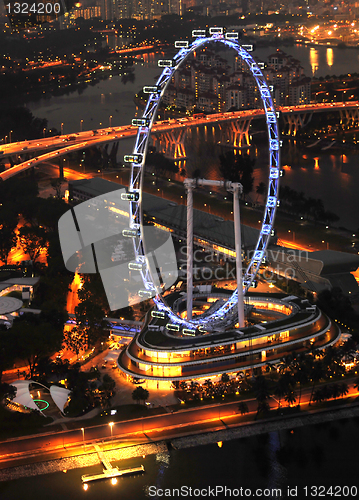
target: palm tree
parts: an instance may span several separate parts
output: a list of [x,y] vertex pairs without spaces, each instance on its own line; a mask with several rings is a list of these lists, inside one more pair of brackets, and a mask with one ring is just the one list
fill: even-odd
[[329,346],[324,352],[323,362],[327,372],[331,372],[332,376],[342,372],[342,365],[339,363],[341,359],[342,355],[339,349],[336,348],[332,346]]
[[199,385],[198,382],[191,380],[190,384],[190,388],[191,392],[193,392],[197,390]]
[[322,390],[320,389],[319,389],[315,391],[312,398],[310,399],[314,402],[321,402],[325,400],[326,398]]
[[279,365],[279,369],[280,373],[284,373],[288,371],[289,370],[291,370],[293,361],[295,359],[293,355],[291,354],[289,354],[287,355],[281,359],[281,361]]
[[221,380],[224,384],[225,383],[229,382],[230,378],[228,374],[227,373],[223,373],[221,377]]
[[266,378],[262,375],[260,375],[255,378],[253,385],[253,389],[255,393],[258,404],[256,418],[260,413],[264,413],[269,410],[269,406],[268,402],[269,392],[268,384]]
[[204,383],[204,384],[208,389],[212,388],[213,384],[211,380],[210,379],[206,379]]
[[346,382],[343,382],[339,384],[339,396],[343,397],[348,394],[349,390],[348,385]]
[[354,388],[356,388],[359,392],[359,378],[356,378],[354,382]]
[[186,382],[185,381],[181,381],[180,384],[180,389],[183,390],[187,390],[188,387]]
[[311,369],[310,378],[311,379],[313,383],[311,395],[309,403],[310,405],[312,400],[315,386],[317,382],[319,382],[324,376],[325,372],[324,372],[321,360],[318,360],[313,362]]
[[290,387],[286,394],[284,398],[285,400],[288,404],[290,406],[296,402],[296,397],[295,392],[292,387]]
[[269,396],[268,382],[267,381],[263,375],[258,375],[255,379],[253,385],[253,389],[256,394],[256,397],[258,401],[266,400]]
[[280,377],[280,378],[275,386],[273,393],[278,397],[278,409],[281,405],[281,400],[282,398],[286,393],[287,388],[286,385],[283,380],[283,377]]
[[141,386],[138,386],[132,393],[132,399],[138,402],[139,401],[143,400],[144,401],[148,399],[149,395],[149,393],[147,389],[145,389]]
[[356,353],[356,342],[351,338],[350,338],[341,346],[340,351],[340,357],[342,357],[344,355],[354,356]]
[[274,380],[272,375],[274,371],[275,374],[277,370],[276,369],[275,365],[268,362],[266,365],[265,369],[266,373],[269,373],[269,377],[272,382]]
[[263,415],[269,412],[270,409],[269,404],[267,400],[262,400],[264,401],[259,401],[258,404],[257,412],[255,417],[255,421],[257,419],[258,415],[262,413]]
[[303,364],[301,364],[298,368],[298,369],[294,376],[295,381],[299,384],[299,397],[298,404],[299,406],[301,402],[302,388],[303,384],[307,383],[308,381],[308,371],[307,367]]
[[249,412],[248,405],[243,401],[241,401],[238,405],[238,411],[240,411],[241,415],[243,415]]
[[334,384],[330,384],[328,388],[330,393],[331,397],[335,399],[340,396],[340,388],[338,383],[332,383]]

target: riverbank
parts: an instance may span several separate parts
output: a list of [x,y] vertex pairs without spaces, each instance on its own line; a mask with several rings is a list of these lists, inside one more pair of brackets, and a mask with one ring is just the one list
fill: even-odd
[[[315,410],[305,414],[281,416],[259,421],[246,422],[239,425],[228,425],[226,429],[219,430],[215,429],[209,432],[195,433],[188,432],[185,436],[172,435],[165,439],[151,438],[151,443],[132,444],[128,446],[113,442],[102,443],[102,451],[106,459],[111,462],[143,457],[155,454],[166,454],[172,448],[177,450],[218,443],[240,439],[276,432],[291,430],[307,426],[320,425],[338,420],[347,419],[357,419],[359,415],[359,402],[351,406],[342,405],[336,408]],[[35,476],[59,472],[67,472],[68,470],[101,465],[99,457],[92,445],[86,445],[82,451],[73,456],[61,457],[5,468],[0,471],[0,482],[14,480],[24,477]]]

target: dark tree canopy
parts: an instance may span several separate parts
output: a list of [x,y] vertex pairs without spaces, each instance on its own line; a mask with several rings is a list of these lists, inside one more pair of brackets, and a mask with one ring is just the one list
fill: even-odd
[[17,356],[21,359],[26,360],[28,364],[31,378],[36,374],[38,365],[42,359],[46,358],[61,348],[62,340],[62,329],[56,329],[49,323],[45,323],[35,316],[31,314],[23,316],[15,321],[11,329],[14,345],[16,348]]
[[141,386],[138,386],[132,393],[132,399],[136,401],[145,401],[147,400],[149,396],[149,392]]
[[237,154],[235,155],[233,151],[229,151],[219,156],[220,164],[219,168],[223,178],[232,182],[240,182],[243,187],[243,194],[245,195],[251,192],[253,188],[254,179],[252,174],[255,163],[255,159],[253,159],[247,154]]
[[4,137],[9,134],[10,129],[12,132],[12,141],[20,141],[40,138],[43,134],[43,129],[47,127],[47,120],[34,117],[30,110],[24,107],[18,107],[14,108],[10,108],[5,110],[0,110],[0,137]]

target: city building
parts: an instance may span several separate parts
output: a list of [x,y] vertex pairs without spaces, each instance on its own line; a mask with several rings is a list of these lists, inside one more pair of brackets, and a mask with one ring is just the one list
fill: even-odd
[[[175,73],[163,99],[165,106],[173,106],[191,111],[196,109],[208,113],[223,112],[234,109],[249,109],[261,106],[261,99],[254,79],[246,63],[236,55],[233,68],[228,61],[215,52],[207,48],[206,51],[197,50],[194,54],[194,59]],[[291,105],[306,104],[311,101],[311,79],[305,76],[303,68],[298,60],[279,49],[274,53],[269,55],[262,71],[272,89],[273,100],[276,105]]]

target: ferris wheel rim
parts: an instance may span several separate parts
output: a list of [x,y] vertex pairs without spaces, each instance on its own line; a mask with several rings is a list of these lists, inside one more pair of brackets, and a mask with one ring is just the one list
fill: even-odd
[[[202,37],[197,38],[185,48],[180,49],[171,61],[173,65],[165,66],[156,84],[157,93],[151,93],[141,119],[147,124],[147,131],[143,132],[143,127],[139,127],[134,148],[133,155],[142,155],[140,166],[132,161],[131,170],[130,191],[138,189],[139,197],[137,206],[133,211],[133,203],[130,202],[130,219],[136,227],[140,227],[140,234],[143,234],[143,221],[142,204],[143,182],[144,177],[143,172],[152,127],[164,93],[173,75],[186,60],[195,50],[211,42],[219,42],[236,51],[238,56],[246,63],[256,81],[265,113],[268,134],[269,156],[269,171],[267,197],[259,237],[249,264],[243,277],[243,289],[244,295],[251,286],[263,261],[273,228],[274,219],[278,203],[280,168],[280,145],[277,117],[270,90],[258,64],[248,52],[237,41],[225,39],[223,35],[214,34],[209,37]],[[226,303],[216,311],[206,317],[196,315],[191,321],[181,318],[173,312],[159,292],[153,299],[158,309],[166,312],[172,322],[188,327],[208,326],[223,321],[235,311],[238,299],[238,293],[236,289]],[[146,290],[154,290],[154,283],[150,267],[141,273]],[[136,257],[144,256],[145,241],[140,235],[134,243]]]

